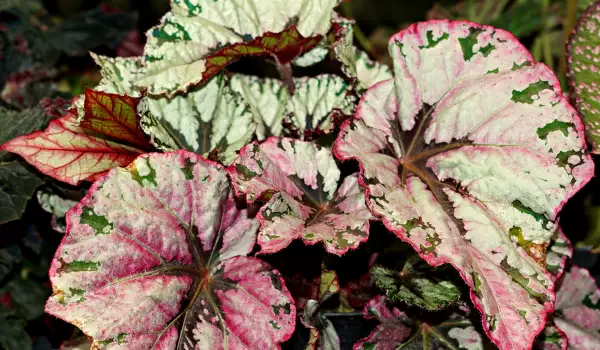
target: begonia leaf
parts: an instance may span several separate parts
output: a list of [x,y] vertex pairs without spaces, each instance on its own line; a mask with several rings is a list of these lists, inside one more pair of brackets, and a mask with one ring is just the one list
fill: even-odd
[[389,67],[372,60],[369,58],[368,54],[360,50],[353,45],[353,39],[354,35],[352,27],[354,23],[351,21],[343,19],[338,19],[334,24],[334,31],[335,41],[333,45],[334,51],[338,60],[342,63],[342,70],[348,77],[354,80],[359,90],[362,91],[379,82],[392,78],[392,73]]
[[301,136],[308,131],[317,131],[330,132],[333,128],[332,117],[337,111],[343,115],[350,115],[354,113],[355,103],[355,98],[351,92],[351,86],[340,77],[325,74],[312,77],[294,78],[294,93],[290,94],[282,81],[274,79],[253,77],[238,74],[233,76],[230,83],[234,91],[241,94],[250,107],[257,125],[257,136],[260,141],[270,136],[282,136],[282,121],[287,118],[295,128],[299,131]]
[[142,64],[141,58],[137,57],[109,57],[98,55],[91,53],[91,55],[97,65],[100,66],[102,78],[98,85],[93,90],[123,95],[127,95],[133,97],[140,97],[140,92],[133,86],[133,81]]
[[272,137],[260,144],[254,142],[241,149],[239,158],[227,169],[230,175],[237,194],[246,196],[249,201],[271,198],[260,210],[258,217],[261,222],[261,228],[257,239],[263,253],[274,253],[288,246],[292,240],[300,238],[307,244],[314,244],[322,241],[327,252],[341,255],[350,249],[354,249],[368,238],[370,213],[365,203],[364,193],[359,185],[356,174],[348,176],[339,185],[340,172],[330,151],[312,143],[285,138]]
[[334,152],[339,159],[357,159],[361,168],[361,183],[365,185],[368,205],[390,230],[413,247],[425,261],[434,266],[451,263],[471,289],[471,298],[482,315],[483,328],[500,349],[518,349],[531,346],[535,337],[544,327],[547,313],[552,311],[554,297],[552,276],[543,265],[546,247],[556,229],[557,216],[564,203],[592,177],[594,166],[585,150],[582,122],[562,94],[558,80],[545,65],[534,63],[529,53],[512,35],[502,30],[466,22],[432,21],[414,24],[390,38],[390,50],[394,63],[394,78],[374,85],[363,95],[354,120],[346,121],[334,146]]
[[564,275],[558,287],[556,294],[555,313],[553,319],[555,324],[560,330],[566,334],[568,341],[569,349],[588,350],[596,349],[600,348],[600,291],[597,286],[595,280],[591,276],[588,270],[573,266]]
[[45,130],[19,137],[4,144],[0,149],[18,154],[43,173],[64,182],[75,185],[84,180],[93,181],[113,167],[127,165],[136,157],[152,148],[139,126],[139,117],[136,111],[139,99],[125,96],[88,90],[85,97],[84,108],[85,113],[83,121],[78,123],[77,116],[71,113],[52,121]]
[[[93,54],[96,63],[100,65],[103,78],[94,90],[140,97],[138,112],[142,114],[141,127],[150,137],[153,144],[160,149],[167,151],[181,149],[189,150],[206,156],[213,151],[218,152],[218,158],[225,163],[230,163],[236,152],[252,138],[255,128],[255,124],[246,104],[227,85],[223,76],[216,77],[201,87],[192,89],[187,93],[170,98],[157,96],[142,96],[140,91],[133,86],[133,81],[141,66],[141,60],[137,58],[109,58]],[[79,110],[83,106],[77,106]]]
[[314,47],[329,30],[336,0],[302,0],[290,2],[284,2],[276,0],[253,0],[242,2],[226,0],[179,0],[171,2],[171,10],[162,18],[161,23],[148,32],[148,41],[145,48],[145,62],[136,84],[145,89],[151,94],[166,94],[172,97],[175,93],[187,91],[191,87],[209,79],[234,60],[249,56],[267,56],[272,57],[281,64],[285,64]]
[[231,77],[229,84],[232,90],[240,94],[248,105],[257,125],[256,132],[258,140],[263,140],[270,136],[280,136],[282,133],[282,122],[286,115],[290,98],[290,94],[284,83],[280,79],[266,78],[261,78],[248,75],[236,74]]
[[96,91],[87,88],[85,92],[84,109],[85,113],[82,121],[80,121],[80,127],[86,131],[101,135],[105,138],[113,140],[140,148],[148,150],[152,147],[142,130],[140,126],[140,120],[137,114],[139,99],[124,95],[115,94]]
[[600,43],[600,35],[596,29],[600,24],[600,2],[594,2],[581,17],[569,39],[567,46],[567,75],[573,94],[576,107],[586,126],[586,135],[594,153],[600,152],[600,87],[600,67],[598,47]]
[[200,88],[196,88],[182,95],[178,95],[171,98],[164,97],[144,99],[141,110],[142,116],[142,128],[153,137],[154,144],[164,150],[186,149],[206,156],[214,150],[218,151],[219,159],[228,165],[236,156],[236,152],[252,139],[256,126],[251,112],[240,96],[227,85],[224,77],[219,75]]
[[320,43],[310,50],[292,61],[294,65],[301,67],[308,67],[314,64],[321,62],[326,59],[329,52],[329,46],[327,40],[323,39]]
[[113,349],[190,349],[280,349],[279,344],[289,338],[294,330],[296,313],[293,301],[280,274],[260,259],[247,256],[254,246],[259,221],[249,218],[246,210],[238,210],[224,169],[218,164],[186,151],[163,154],[156,153],[140,156],[126,168],[115,168],[92,186],[86,197],[67,214],[67,233],[52,262],[50,276],[54,293],[47,302],[46,311],[77,326],[87,335],[94,339],[94,347]]
[[370,271],[377,287],[384,291],[388,300],[395,301],[400,301],[410,305],[418,306],[430,310],[437,310],[445,308],[459,301],[461,296],[460,290],[453,282],[443,278],[444,274],[443,269],[436,271],[429,269],[421,271],[407,262],[401,272],[381,266],[374,266]]
[[366,305],[363,311],[364,318],[376,318],[381,324],[367,337],[361,340],[354,345],[354,350],[379,349],[387,350],[395,349],[405,341],[411,335],[411,328],[407,323],[408,316],[395,307],[390,310],[386,304],[386,300],[385,296],[377,296]]

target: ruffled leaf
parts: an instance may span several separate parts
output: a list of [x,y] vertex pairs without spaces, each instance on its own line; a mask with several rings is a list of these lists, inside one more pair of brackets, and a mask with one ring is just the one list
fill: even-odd
[[251,140],[256,128],[253,116],[240,96],[231,90],[222,76],[217,76],[201,88],[191,90],[183,95],[178,95],[172,98],[162,97],[144,99],[140,109],[142,116],[142,127],[152,138],[154,144],[162,150],[186,149],[205,156],[214,151],[218,152],[218,157],[223,163],[228,164],[236,157],[236,152]]
[[191,87],[209,79],[234,60],[248,56],[267,56],[272,57],[281,64],[285,64],[314,47],[329,30],[336,0],[303,0],[291,2],[283,2],[274,0],[260,1],[253,0],[244,2],[225,1],[188,0],[184,1],[172,1],[172,10],[162,18],[161,23],[148,32],[148,42],[145,49],[145,63],[137,83],[142,88],[147,89],[150,94],[165,94],[172,96],[179,92],[185,92]]
[[586,135],[594,153],[600,152],[600,107],[597,103],[600,99],[600,53],[597,49],[600,44],[600,35],[596,29],[600,24],[600,2],[596,2],[587,9],[580,19],[569,39],[567,47],[568,78],[574,98],[576,107],[586,125]]
[[545,249],[556,229],[556,217],[565,201],[590,180],[593,173],[593,163],[585,151],[582,122],[562,95],[558,80],[546,66],[534,63],[526,49],[510,34],[501,30],[465,22],[432,21],[413,25],[390,39],[395,77],[371,87],[363,96],[355,119],[344,124],[334,147],[335,154],[341,159],[358,159],[370,208],[392,232],[415,248],[421,257],[431,265],[452,264],[470,287],[472,300],[482,314],[484,328],[492,340],[503,350],[530,347],[536,335],[544,329],[546,314],[551,311],[554,297],[552,275],[541,265],[545,258]]
[[271,198],[260,210],[258,217],[261,222],[261,228],[258,238],[262,253],[273,253],[285,248],[295,239],[301,239],[307,244],[313,244],[322,241],[329,253],[341,255],[350,249],[354,249],[368,238],[370,213],[365,203],[364,193],[358,183],[356,175],[350,175],[338,186],[340,172],[330,151],[312,143],[285,138],[272,137],[260,144],[252,143],[241,149],[239,158],[227,169],[231,177],[237,194],[246,196],[249,201]]
[[381,324],[368,336],[355,344],[354,350],[378,350],[411,349],[466,349],[473,350],[484,349],[483,337],[476,330],[468,318],[457,314],[450,315],[447,320],[434,324],[419,322],[415,325],[403,312],[396,308],[391,309],[386,305],[387,299],[383,296],[378,296],[365,306],[363,313],[366,318],[376,318]]
[[568,339],[569,349],[590,350],[600,348],[600,291],[596,285],[596,281],[591,276],[589,272],[585,269],[573,266],[563,277],[556,293],[555,314],[553,319],[555,324],[561,331],[565,333]]
[[246,210],[237,210],[226,173],[220,166],[192,153],[182,151],[174,153],[145,155],[138,158],[127,168],[116,168],[91,188],[86,197],[67,214],[67,233],[53,260],[49,274],[55,292],[46,303],[46,311],[77,326],[87,335],[94,338],[94,346],[99,348],[172,349],[196,348],[219,349],[279,349],[279,343],[288,339],[294,329],[295,307],[281,275],[260,259],[246,256],[254,246],[259,221],[248,218]]
[[393,270],[382,266],[374,266],[370,271],[377,287],[383,290],[389,300],[403,302],[409,305],[413,305],[430,310],[438,310],[449,306],[456,303],[460,300],[461,293],[458,287],[451,281],[444,279],[444,274],[443,269],[436,271],[432,269],[424,269],[413,266],[410,261],[407,261],[402,271]]

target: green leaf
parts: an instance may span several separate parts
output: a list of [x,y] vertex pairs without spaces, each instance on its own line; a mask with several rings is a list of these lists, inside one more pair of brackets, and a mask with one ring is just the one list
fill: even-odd
[[586,134],[588,142],[592,144],[592,152],[596,153],[600,152],[600,60],[600,53],[597,49],[600,45],[600,35],[597,29],[600,24],[600,1],[588,8],[579,21],[569,39],[567,46],[567,61],[568,67],[567,76],[574,98],[576,107],[586,126]]
[[20,218],[26,207],[28,201],[32,196],[36,188],[44,183],[42,179],[30,171],[17,161],[0,163],[0,224]]
[[2,330],[0,333],[0,347],[7,350],[15,350],[32,349],[32,343],[29,335],[24,328],[28,324],[23,320],[15,316],[13,311],[8,309],[1,304],[0,305],[0,323],[2,326]]
[[436,269],[427,268],[422,271],[416,271],[408,261],[402,271],[397,271],[380,266],[376,266],[371,269],[371,273],[378,288],[384,290],[388,298],[393,301],[399,301],[430,310],[437,310],[445,308],[459,301],[461,296],[459,288],[452,282],[443,278],[443,272],[444,268],[435,270]]
[[26,320],[33,320],[43,315],[45,302],[51,293],[50,289],[41,284],[40,282],[33,279],[22,279],[19,275],[0,289],[0,295],[3,292],[7,292],[10,294],[13,306],[19,316]]
[[133,13],[111,12],[106,11],[98,7],[88,11],[80,13],[67,19],[56,26],[49,29],[45,34],[45,39],[56,48],[68,55],[83,55],[95,48],[103,46],[107,46],[111,48],[116,48],[123,40],[129,31],[134,28],[137,20],[137,14]]
[[0,249],[0,282],[10,273],[14,265],[21,260],[21,249],[15,244],[14,244],[7,247]]

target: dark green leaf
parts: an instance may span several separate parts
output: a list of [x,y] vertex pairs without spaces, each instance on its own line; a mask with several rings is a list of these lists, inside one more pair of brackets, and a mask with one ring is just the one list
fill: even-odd
[[35,174],[31,172],[17,161],[2,163],[0,159],[0,224],[20,218],[26,206],[28,201],[32,196],[36,188],[45,182]]
[[[44,128],[48,123],[51,118],[45,115],[43,108],[39,107],[36,107],[19,111],[10,110],[0,107],[0,145],[19,136],[21,136]],[[2,158],[2,152],[0,152],[0,161]]]
[[18,276],[0,289],[1,292],[8,292],[11,297],[12,303],[12,308],[15,309],[19,316],[27,320],[32,320],[41,316],[44,312],[44,306],[47,298],[52,294],[48,287],[44,287],[40,282],[33,279],[22,279],[21,276]]
[[30,337],[25,330],[26,322],[23,320],[15,316],[13,311],[6,308],[0,303],[0,324],[2,328],[0,332],[0,348],[8,350],[18,350],[31,349],[32,345]]
[[568,66],[567,75],[577,110],[581,116],[586,127],[586,134],[588,142],[592,145],[592,152],[596,153],[600,152],[600,90],[597,86],[600,82],[600,65],[598,48],[600,44],[600,37],[597,28],[600,24],[600,2],[596,2],[588,8],[579,21],[569,39],[567,46],[567,60]]
[[68,55],[85,55],[88,51],[101,46],[107,46],[111,48],[116,48],[123,40],[129,31],[134,28],[138,16],[134,13],[122,13],[108,12],[100,8],[96,8],[76,15],[66,20],[60,24],[50,29],[47,33],[47,39],[56,48]]
[[7,247],[0,249],[0,282],[9,274],[15,264],[21,260],[21,250],[18,246],[13,244]]
[[397,271],[383,267],[376,266],[371,269],[371,273],[378,288],[384,290],[388,298],[393,301],[399,301],[431,310],[436,310],[445,308],[459,301],[461,293],[458,287],[451,281],[440,278],[439,273],[434,273],[434,269],[428,269],[423,273],[418,272],[410,266],[406,266],[402,271]]

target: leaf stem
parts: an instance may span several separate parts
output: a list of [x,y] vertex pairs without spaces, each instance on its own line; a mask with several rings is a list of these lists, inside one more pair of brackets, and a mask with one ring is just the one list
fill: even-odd
[[549,0],[542,0],[541,5],[542,14],[543,18],[543,23],[542,32],[540,36],[542,50],[545,64],[552,70],[554,70],[554,59],[552,55],[550,39],[549,30],[549,17],[548,13],[549,5]]
[[565,22],[563,26],[563,42],[566,44],[562,46],[562,50],[563,54],[561,56],[559,68],[558,72],[561,77],[566,75],[566,49],[568,40],[571,33],[576,23],[577,17],[576,19],[577,5],[577,0],[566,0],[566,18]]
[[287,88],[290,94],[293,94],[295,90],[295,85],[293,79],[293,74],[292,67],[290,62],[285,63],[281,63],[277,56],[274,56],[276,63],[277,68],[280,75],[281,80],[283,81]]
[[[377,58],[377,56],[375,48],[368,38],[355,21],[352,27],[354,36],[362,48],[373,58]],[[341,6],[342,13],[345,17],[354,19],[353,13],[350,0],[342,3]]]

